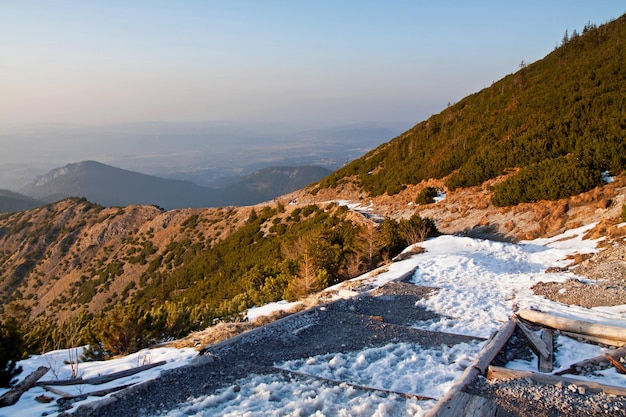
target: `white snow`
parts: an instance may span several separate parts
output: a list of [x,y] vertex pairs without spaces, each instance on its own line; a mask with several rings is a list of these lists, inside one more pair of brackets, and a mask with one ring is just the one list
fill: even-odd
[[[126,377],[102,385],[71,385],[58,387],[61,391],[73,395],[81,395],[93,391],[106,389],[118,386],[150,380],[158,377],[162,370],[171,369],[187,364],[192,359],[197,356],[197,351],[192,348],[175,349],[171,348],[143,349],[133,354],[109,361],[79,362],[76,374],[72,376],[72,366],[66,363],[70,361],[70,352],[75,359],[76,349],[57,350],[40,355],[35,355],[18,363],[24,369],[19,376],[21,380],[42,365],[51,369],[40,381],[69,379],[75,376],[85,379],[108,374],[162,361],[168,361],[165,365],[155,367],[138,374]],[[34,400],[38,396],[43,395],[56,399],[61,397],[47,392],[41,387],[34,387],[27,391],[14,406],[0,408],[0,416],[4,417],[39,416],[44,415],[55,416],[59,413],[55,401],[45,404]],[[76,406],[92,401],[100,400],[100,397],[89,397],[84,401],[78,402]],[[5,393],[8,389],[0,389],[0,395]],[[82,348],[78,348],[78,353],[82,352]]]
[[263,306],[250,308],[246,313],[246,317],[248,321],[254,321],[257,317],[268,316],[275,312],[284,311],[288,311],[290,310],[299,304],[299,302],[288,302],[284,301],[275,302],[267,304]]
[[[294,373],[259,376],[251,375],[232,386],[199,398],[192,398],[165,414],[171,416],[387,416],[424,415],[436,401],[408,398],[398,393],[440,398],[478,354],[484,343],[461,343],[452,347],[428,348],[412,343],[395,343],[348,353],[335,353],[277,363],[277,367]],[[569,265],[568,254],[596,252],[596,241],[582,239],[590,225],[550,239],[541,239],[514,244],[481,240],[455,236],[443,236],[421,243],[427,252],[390,265],[384,270],[364,275],[327,291],[329,298],[342,298],[357,294],[355,287],[375,288],[415,269],[411,280],[414,284],[438,288],[431,296],[418,302],[418,306],[431,310],[443,316],[442,320],[414,323],[414,327],[483,337],[488,337],[508,319],[515,308],[535,308],[568,317],[574,317],[601,323],[624,326],[626,319],[626,305],[589,309],[564,305],[532,294],[531,287],[539,281],[563,281],[574,276],[570,273],[544,273],[547,267]],[[101,386],[97,389],[155,378],[161,370],[187,364],[196,353],[193,349],[168,349],[160,348],[105,362],[80,363],[79,374],[86,378],[165,360],[167,365]],[[602,353],[604,348],[579,342],[560,335],[557,340],[555,373],[573,363]],[[38,395],[57,396],[36,388],[26,393],[15,406],[0,409],[1,416],[56,415],[55,404],[40,404],[33,399]],[[71,367],[62,363],[68,357],[68,351],[58,351],[21,361],[24,370],[22,378],[38,366],[53,366],[56,370],[47,374],[43,379],[70,377]],[[626,387],[626,377],[609,368],[592,377],[601,383]],[[281,309],[288,309],[293,305],[281,302],[248,311],[249,319]],[[536,370],[536,357],[533,361],[514,360],[507,367],[525,370]],[[384,389],[395,393],[360,389],[356,386]],[[80,386],[73,389],[83,393],[95,388]],[[72,387],[59,387],[69,393]]]

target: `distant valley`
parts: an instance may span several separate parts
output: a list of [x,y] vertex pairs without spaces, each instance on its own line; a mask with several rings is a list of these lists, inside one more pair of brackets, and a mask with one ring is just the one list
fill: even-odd
[[287,126],[277,124],[220,122],[192,123],[159,123],[155,122],[98,126],[86,126],[59,124],[16,127],[0,131],[0,139],[7,145],[0,156],[0,188],[17,191],[29,185],[35,177],[45,175],[52,170],[78,161],[95,160],[111,166],[164,178],[190,181],[202,186],[221,188],[245,176],[268,167],[313,165],[334,170],[355,159],[405,130],[411,124],[401,123],[382,126],[372,123],[333,127]]

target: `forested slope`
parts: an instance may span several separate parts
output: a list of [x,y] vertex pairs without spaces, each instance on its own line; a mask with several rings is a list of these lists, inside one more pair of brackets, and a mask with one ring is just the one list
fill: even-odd
[[372,196],[398,193],[408,184],[416,184],[423,180],[446,178],[445,184],[450,190],[479,184],[500,175],[513,168],[521,168],[518,174],[496,188],[492,203],[499,205],[511,205],[543,199],[555,199],[580,193],[602,183],[601,171],[620,173],[626,165],[626,20],[625,16],[600,27],[590,23],[579,33],[566,34],[560,46],[540,61],[528,65],[521,63],[519,71],[466,98],[424,121],[403,134],[347,165],[322,181],[320,188],[334,187],[341,182],[355,177],[362,188]]

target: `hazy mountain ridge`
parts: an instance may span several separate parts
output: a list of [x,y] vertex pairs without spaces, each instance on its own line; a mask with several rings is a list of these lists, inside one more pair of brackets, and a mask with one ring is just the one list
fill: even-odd
[[84,161],[53,170],[49,174],[36,178],[32,185],[21,190],[23,193],[47,202],[51,202],[70,197],[84,197],[97,204],[108,206],[123,206],[135,204],[157,205],[166,209],[177,207],[209,207],[215,205],[216,193],[212,190],[198,186],[193,183],[185,181],[164,179],[113,167],[93,161]]
[[13,192],[9,190],[4,190],[0,189],[0,213],[7,212],[13,212],[27,210],[38,206],[43,204],[43,202],[34,199],[25,195]]
[[106,206],[124,206],[135,204],[155,205],[167,209],[187,207],[192,208],[255,204],[295,190],[317,181],[332,172],[322,167],[280,167],[268,168],[239,179],[222,189],[202,187],[190,181],[167,179],[117,168],[94,161],[84,161],[52,170],[46,175],[37,177],[30,186],[23,189],[23,193],[45,202],[53,202],[69,197],[83,197],[94,203]]
[[224,199],[232,202],[236,202],[236,205],[248,205],[270,200],[273,198],[284,195],[316,182],[333,172],[323,167],[307,166],[301,167],[272,167],[263,169],[244,177],[225,187],[222,192]]
[[226,176],[242,176],[270,166],[295,166],[314,165],[334,169],[364,154],[405,129],[410,123],[397,123],[385,128],[372,123],[326,128],[269,123],[221,122],[191,123],[163,123],[136,123],[96,126],[65,125],[61,124],[24,126],[0,131],[0,139],[8,145],[0,157],[0,188],[16,190],[30,184],[35,176],[47,174],[51,170],[75,161],[96,160],[108,165],[159,177],[192,181],[201,186],[212,186],[212,182]]

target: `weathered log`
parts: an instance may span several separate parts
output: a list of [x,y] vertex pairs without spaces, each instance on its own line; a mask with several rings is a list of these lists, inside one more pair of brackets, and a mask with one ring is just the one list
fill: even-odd
[[533,350],[535,350],[540,357],[548,358],[550,356],[550,352],[547,347],[543,340],[535,333],[519,320],[516,316],[512,316],[512,319],[516,324],[522,331],[530,343]]
[[36,384],[40,386],[46,385],[47,386],[62,386],[86,384],[95,385],[103,384],[114,380],[139,373],[152,368],[166,364],[166,360],[144,365],[134,368],[113,373],[94,377],[86,379],[76,378],[65,380],[61,380],[41,381]]
[[462,391],[456,394],[455,399],[451,405],[450,403],[450,409],[446,415],[455,416],[490,417],[496,416],[497,406],[493,400],[478,396],[469,394]]
[[510,319],[489,339],[473,363],[466,369],[458,380],[438,402],[426,415],[428,417],[442,417],[446,416],[455,417],[464,414],[458,412],[459,408],[466,406],[466,397],[458,395],[475,377],[485,372],[489,365],[511,337],[517,324],[511,319]]
[[523,371],[493,366],[490,366],[488,372],[488,379],[529,379],[536,382],[547,385],[556,385],[560,383],[563,385],[574,385],[578,387],[584,387],[586,391],[595,393],[602,392],[611,395],[615,395],[626,396],[626,388],[602,384],[590,381],[585,381],[577,379],[554,375],[537,373],[528,371]]
[[553,368],[553,332],[549,329],[543,328],[541,331],[541,339],[545,344],[549,352],[549,356],[547,357],[539,356],[539,360],[538,367],[539,371],[543,373],[548,373],[552,372]]
[[0,407],[10,406],[16,403],[23,394],[36,384],[36,382],[48,372],[49,368],[43,366],[38,368],[30,374],[22,381],[17,385],[0,397]]
[[626,327],[611,326],[574,319],[565,318],[533,310],[526,309],[518,311],[518,316],[527,321],[559,330],[576,333],[584,334],[592,336],[622,341],[626,342]]
[[616,347],[621,347],[626,346],[626,341],[622,341],[600,337],[593,336],[584,334],[576,333],[565,331],[560,331],[561,334],[577,340],[585,340],[594,343],[599,344]]
[[555,375],[574,374],[578,373],[575,368],[582,368],[593,365],[608,361],[606,356],[610,356],[612,358],[618,358],[626,356],[626,347],[622,347],[622,348],[610,351],[597,356],[574,363],[569,368],[556,372]]

